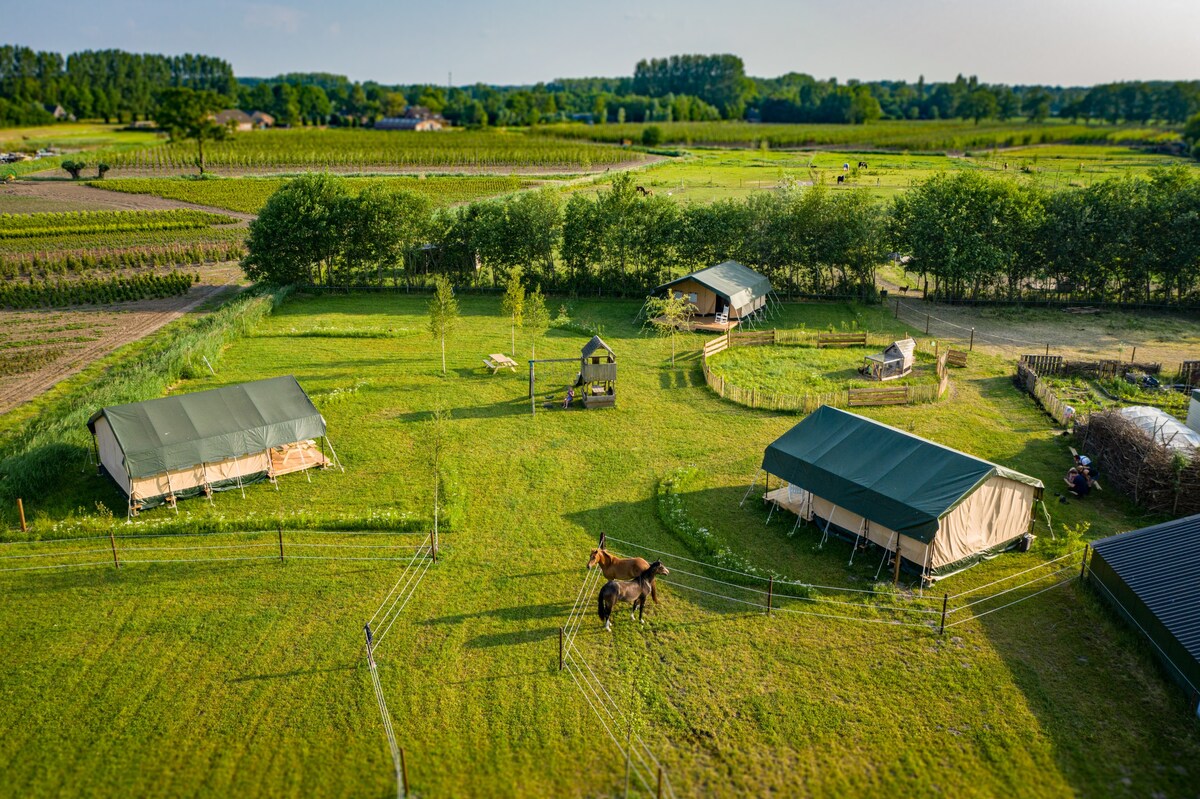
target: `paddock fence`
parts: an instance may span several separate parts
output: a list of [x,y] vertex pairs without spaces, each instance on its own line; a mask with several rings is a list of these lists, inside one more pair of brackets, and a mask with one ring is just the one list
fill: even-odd
[[[777,576],[766,577],[716,565],[607,536],[606,541],[622,544],[633,554],[645,554],[664,561],[671,575],[657,580],[698,598],[734,609],[773,615],[778,613],[828,620],[916,629],[935,634],[1019,604],[1082,576],[1088,550],[1086,546],[981,585],[956,593],[935,593],[921,589],[914,592],[823,585]],[[883,572],[890,553],[884,550],[875,579]],[[686,569],[675,564],[688,563]],[[858,553],[852,549],[851,560]]]
[[107,537],[91,536],[57,539],[22,540],[0,543],[0,572],[45,571],[103,567],[118,569],[139,564],[213,563],[255,561],[402,561],[426,545],[407,543],[416,534],[410,531],[289,529],[279,526],[271,530],[195,533],[179,532],[117,535],[111,531]]
[[[776,345],[823,346],[821,337],[832,335],[815,331],[772,330],[759,331],[730,331],[705,343],[701,351],[701,363],[706,384],[717,395],[732,402],[755,409],[803,413],[810,413],[822,405],[842,408],[905,404],[913,405],[934,403],[941,399],[949,388],[949,376],[947,366],[947,352],[936,353],[936,384],[847,388],[829,392],[813,392],[801,394],[790,394],[738,386],[713,370],[708,362],[710,358],[733,347],[744,346],[772,346]],[[870,333],[847,334],[856,343],[869,341]],[[875,337],[882,348],[893,341],[891,337]]]
[[625,712],[608,691],[576,642],[581,627],[593,606],[593,597],[604,583],[600,568],[587,572],[559,634],[559,669],[570,675],[589,707],[624,760],[623,796],[628,797],[631,791],[647,796],[676,798],[676,794],[665,769],[637,728],[637,720],[632,713]]

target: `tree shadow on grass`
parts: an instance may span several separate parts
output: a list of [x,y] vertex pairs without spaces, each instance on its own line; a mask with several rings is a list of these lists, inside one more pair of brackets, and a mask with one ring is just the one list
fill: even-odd
[[421,620],[418,624],[428,626],[458,624],[469,619],[484,618],[493,618],[509,621],[524,621],[536,619],[558,618],[565,615],[570,607],[570,602],[548,602],[540,605],[519,605],[500,608],[493,608],[470,613],[454,614]]
[[[530,405],[527,397],[520,397],[487,404],[467,405],[448,409],[451,420],[499,418],[526,415],[530,415]],[[393,416],[394,420],[403,423],[416,423],[430,421],[432,411],[424,410],[404,413]]]

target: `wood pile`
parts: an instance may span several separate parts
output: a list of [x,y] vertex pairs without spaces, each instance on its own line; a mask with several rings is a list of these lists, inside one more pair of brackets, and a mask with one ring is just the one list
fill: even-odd
[[1080,451],[1092,458],[1098,466],[1101,485],[1119,490],[1131,497],[1135,504],[1150,511],[1164,513],[1177,517],[1200,513],[1200,454],[1194,453],[1189,457],[1176,453],[1158,443],[1147,433],[1116,411],[1095,412],[1076,424],[1075,432],[1080,444]]

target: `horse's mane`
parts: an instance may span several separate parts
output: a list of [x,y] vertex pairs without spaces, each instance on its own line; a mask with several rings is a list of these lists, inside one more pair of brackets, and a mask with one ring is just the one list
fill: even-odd
[[661,561],[656,560],[639,576],[638,580],[653,580],[655,576],[656,570],[661,565]]

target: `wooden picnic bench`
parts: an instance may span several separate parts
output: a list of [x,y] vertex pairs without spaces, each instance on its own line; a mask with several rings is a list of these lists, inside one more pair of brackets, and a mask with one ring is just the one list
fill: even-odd
[[817,336],[817,347],[838,347],[867,346],[867,332],[853,333],[821,333],[819,332]]
[[946,359],[948,364],[957,367],[966,367],[968,360],[968,353],[951,349],[946,352]]
[[493,375],[503,368],[508,368],[515,372],[517,365],[516,361],[509,357],[501,353],[494,353],[482,359],[486,366],[491,370]]

